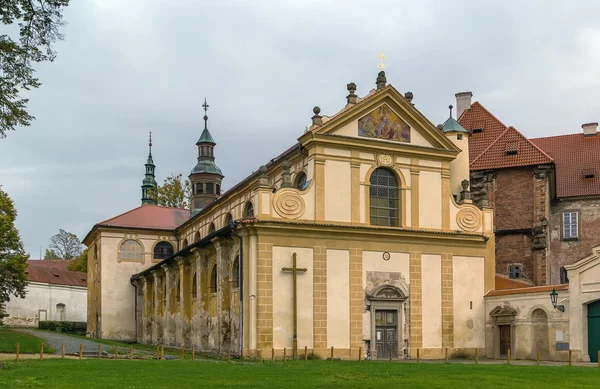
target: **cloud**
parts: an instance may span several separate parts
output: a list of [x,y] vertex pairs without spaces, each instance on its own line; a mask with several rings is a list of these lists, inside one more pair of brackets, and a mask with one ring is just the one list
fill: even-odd
[[570,3],[503,1],[372,1],[219,1],[134,1],[99,0],[71,3],[66,13],[66,40],[57,44],[57,61],[39,66],[37,72],[43,87],[30,93],[30,109],[37,119],[30,128],[22,128],[0,141],[0,182],[13,198],[19,211],[18,224],[27,249],[36,254],[61,227],[83,237],[95,223],[139,205],[149,131],[153,131],[155,160],[159,183],[172,172],[187,175],[196,162],[195,143],[203,127],[201,104],[206,96],[209,104],[209,127],[216,141],[216,161],[225,174],[224,188],[232,186],[295,142],[310,122],[313,106],[320,105],[323,114],[332,115],[344,106],[347,82],[356,82],[361,97],[375,87],[379,51],[385,51],[388,79],[400,92],[413,91],[415,105],[435,124],[443,122],[456,92],[468,90],[508,125],[514,125],[530,137],[578,132],[581,123],[598,120],[600,79],[597,70],[600,32],[595,21],[600,5],[593,1]]

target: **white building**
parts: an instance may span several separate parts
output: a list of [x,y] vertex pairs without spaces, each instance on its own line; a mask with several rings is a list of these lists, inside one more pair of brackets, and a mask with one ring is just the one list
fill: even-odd
[[27,293],[24,299],[12,297],[6,305],[6,311],[8,315],[3,321],[5,325],[16,326],[37,326],[40,320],[67,321],[85,322],[87,309],[87,273],[71,271],[66,269],[71,261],[63,260],[29,260],[26,272],[28,279]]

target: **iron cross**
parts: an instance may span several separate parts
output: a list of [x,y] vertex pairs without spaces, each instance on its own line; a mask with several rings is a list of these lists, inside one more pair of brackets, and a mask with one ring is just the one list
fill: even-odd
[[287,272],[292,272],[293,278],[293,358],[296,359],[297,351],[297,272],[307,272],[308,269],[304,268],[297,268],[297,254],[293,252],[293,263],[291,268],[286,267],[282,268],[282,271]]
[[205,112],[207,112],[207,110],[209,107],[208,103],[207,105],[206,97],[204,103],[202,106],[203,107]]

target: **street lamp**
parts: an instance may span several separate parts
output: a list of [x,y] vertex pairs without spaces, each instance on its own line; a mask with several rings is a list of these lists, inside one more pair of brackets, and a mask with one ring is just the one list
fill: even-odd
[[565,310],[564,305],[557,305],[557,302],[558,294],[555,289],[554,287],[552,291],[550,294],[551,301],[554,308],[562,312]]

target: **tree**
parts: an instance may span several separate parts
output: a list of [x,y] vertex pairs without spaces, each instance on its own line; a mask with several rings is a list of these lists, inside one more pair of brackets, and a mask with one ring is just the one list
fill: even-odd
[[80,241],[76,235],[66,231],[62,229],[59,229],[59,233],[51,237],[50,250],[54,252],[58,257],[67,260],[72,259],[78,257],[82,252],[82,245]]
[[55,251],[47,248],[44,255],[44,260],[57,260],[62,259],[57,255]]
[[[62,14],[65,7],[69,5],[69,0],[0,0],[0,19],[3,25],[17,24],[18,37],[12,37],[7,34],[0,34],[0,137],[5,137],[7,131],[14,130],[16,126],[28,126],[34,118],[27,110],[28,99],[22,97],[20,93],[41,86],[38,78],[34,77],[33,63],[37,63],[55,60],[56,54],[51,45],[58,40],[62,40],[63,36],[59,32],[59,27],[63,27]],[[12,30],[5,27],[3,31]]]
[[72,271],[87,272],[88,249],[86,248],[82,253],[67,266],[67,269]]
[[17,214],[12,199],[0,188],[0,322],[4,314],[4,307],[6,302],[10,301],[10,296],[24,298],[26,293],[27,278],[25,272],[29,255],[25,253],[23,245],[19,233],[14,224]]
[[156,201],[159,206],[173,207],[183,209],[190,209],[192,190],[191,182],[187,179],[183,179],[182,174],[174,175],[173,174],[165,179],[163,185],[158,187],[152,191],[151,195]]

